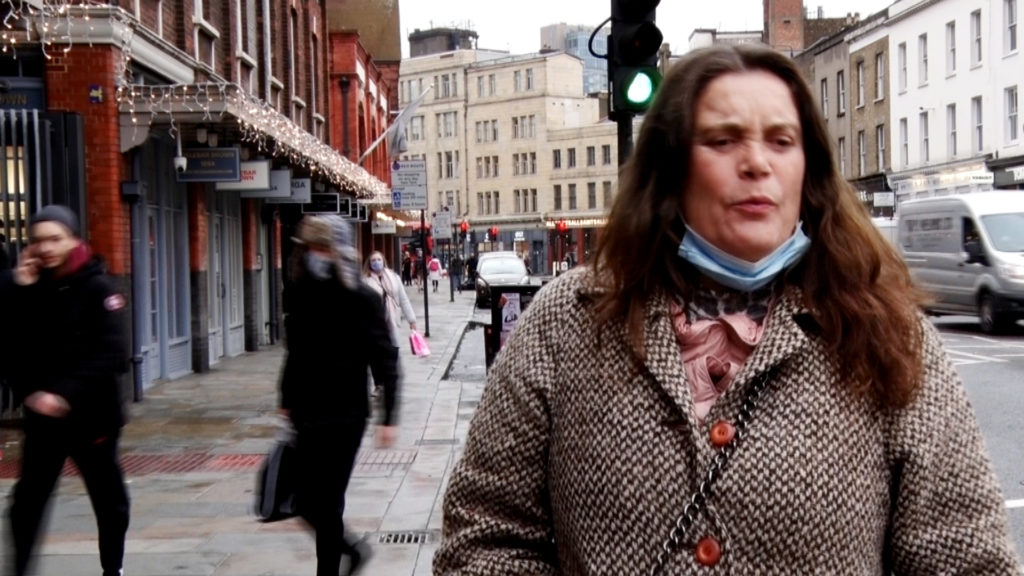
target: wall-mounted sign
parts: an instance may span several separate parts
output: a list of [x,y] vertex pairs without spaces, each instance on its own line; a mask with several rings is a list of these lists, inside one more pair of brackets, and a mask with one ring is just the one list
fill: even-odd
[[283,169],[281,170],[273,170],[270,174],[270,187],[266,190],[243,191],[239,193],[241,198],[276,198],[291,199],[291,169]]
[[38,78],[12,77],[0,78],[0,109],[6,110],[35,109],[42,110],[46,108],[45,93],[43,81]]
[[205,148],[187,149],[182,152],[187,162],[185,171],[176,171],[177,182],[231,182],[238,181],[240,177],[240,166],[239,149],[232,147],[226,148]]
[[371,223],[371,230],[372,234],[397,234],[397,229],[396,222],[393,220],[373,220]]
[[269,190],[270,185],[271,160],[257,160],[241,162],[240,177],[236,182],[217,182],[216,189],[222,191],[234,190],[261,191]]
[[392,205],[394,209],[413,210],[428,209],[427,196],[427,177],[425,160],[395,160],[392,165],[391,174],[392,178]]
[[311,199],[310,203],[303,204],[301,211],[305,214],[339,214],[340,194],[336,193],[317,193],[311,195]]
[[434,213],[432,220],[432,233],[435,240],[452,240],[452,231],[451,212],[444,210]]
[[271,204],[294,203],[304,204],[311,202],[312,186],[311,178],[290,179],[290,188],[291,192],[290,196],[282,198],[266,198],[264,203]]

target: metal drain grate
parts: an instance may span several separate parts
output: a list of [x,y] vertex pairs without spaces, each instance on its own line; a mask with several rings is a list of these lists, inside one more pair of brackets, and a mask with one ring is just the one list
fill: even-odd
[[437,531],[431,531],[426,531],[383,532],[378,535],[378,543],[385,545],[406,545],[423,544],[435,541],[437,536],[439,535]]

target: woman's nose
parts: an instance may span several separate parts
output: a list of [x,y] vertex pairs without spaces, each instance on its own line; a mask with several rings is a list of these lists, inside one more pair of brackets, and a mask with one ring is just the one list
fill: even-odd
[[767,150],[767,146],[764,142],[754,141],[750,141],[744,148],[744,152],[740,168],[745,176],[758,177],[768,174],[772,169],[768,160]]

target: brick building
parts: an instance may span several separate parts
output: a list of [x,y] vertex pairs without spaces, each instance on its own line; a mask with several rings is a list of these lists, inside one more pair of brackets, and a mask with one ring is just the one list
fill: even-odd
[[[26,242],[25,220],[43,203],[68,203],[80,213],[89,243],[106,259],[111,274],[130,298],[134,367],[130,384],[137,400],[154,381],[208,370],[221,359],[280,339],[282,266],[288,251],[289,228],[301,217],[301,195],[312,190],[370,203],[387,195],[386,148],[370,155],[365,169],[352,162],[388,125],[393,85],[351,34],[331,37],[322,0],[183,0],[178,3],[138,0],[125,6],[54,2],[30,13],[6,5],[14,31],[0,39],[9,50],[0,55],[0,155],[17,176],[0,182],[0,224],[12,255]],[[345,131],[334,111],[340,76],[354,76],[352,147],[345,155],[335,149]]]

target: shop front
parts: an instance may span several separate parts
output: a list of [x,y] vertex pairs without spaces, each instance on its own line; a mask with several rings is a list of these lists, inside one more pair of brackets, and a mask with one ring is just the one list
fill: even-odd
[[1015,156],[996,160],[992,160],[988,162],[988,166],[992,170],[994,177],[993,185],[996,189],[1013,190],[1024,190],[1024,156]]
[[949,164],[935,167],[925,171],[910,171],[895,173],[887,177],[888,185],[895,192],[897,206],[905,200],[985,191],[992,190],[994,181],[993,173],[983,161],[973,160],[966,162]]

